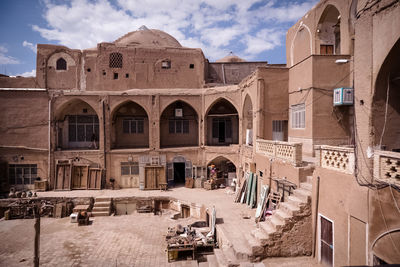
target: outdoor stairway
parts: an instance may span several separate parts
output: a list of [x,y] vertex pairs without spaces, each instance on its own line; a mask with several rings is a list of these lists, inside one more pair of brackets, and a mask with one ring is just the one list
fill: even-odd
[[92,210],[92,215],[93,217],[102,216],[108,216],[110,215],[111,207],[111,203],[112,199],[109,197],[96,197],[95,200],[94,206]]
[[[285,199],[285,202],[281,202],[277,210],[263,222],[259,222],[257,228],[250,231],[239,226],[235,227],[222,225],[217,225],[217,234],[221,237],[217,240],[224,240],[219,249],[215,249],[213,255],[208,255],[207,260],[209,264],[204,266],[236,267],[237,266],[265,266],[258,261],[268,257],[285,256],[298,256],[308,254],[308,248],[311,252],[311,244],[303,244],[304,240],[311,240],[311,238],[304,238],[309,232],[311,235],[311,206],[312,184],[312,176],[308,176],[306,181],[300,184],[300,188],[294,190],[292,195]],[[300,233],[298,240],[294,237]]]

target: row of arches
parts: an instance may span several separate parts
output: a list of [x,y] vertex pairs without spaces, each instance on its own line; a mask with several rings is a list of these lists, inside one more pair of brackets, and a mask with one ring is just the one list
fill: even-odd
[[[239,114],[235,106],[225,98],[219,98],[210,106],[204,116],[200,116],[192,105],[182,100],[177,100],[169,104],[161,113],[159,120],[159,128],[160,148],[199,146],[200,121],[203,125],[205,136],[205,145],[214,146],[225,146],[239,143]],[[58,150],[77,149],[97,149],[99,145],[100,128],[98,114],[90,104],[81,99],[72,99],[60,107],[55,114],[56,124],[57,146]],[[127,100],[114,107],[110,114],[110,129],[109,134],[111,142],[111,149],[149,148],[150,143],[150,129],[153,123],[149,117],[151,111],[146,109],[138,103],[132,100]],[[253,125],[252,116],[253,112],[250,97],[246,95],[243,110],[243,120],[242,129],[245,143],[247,131],[252,131]]]

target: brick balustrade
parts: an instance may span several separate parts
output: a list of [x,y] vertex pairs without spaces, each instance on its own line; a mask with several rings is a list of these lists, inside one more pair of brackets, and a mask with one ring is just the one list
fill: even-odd
[[276,158],[288,161],[297,166],[301,165],[302,161],[302,143],[293,143],[277,141],[265,140],[261,139],[257,139],[256,144],[256,153],[261,154],[268,156],[272,158]]
[[387,151],[375,150],[374,155],[374,179],[379,182],[383,182],[389,184],[400,186],[400,153]]
[[322,145],[320,146],[315,146],[317,161],[320,167],[333,170],[350,174],[354,174],[355,159],[354,148],[352,147],[343,147]]

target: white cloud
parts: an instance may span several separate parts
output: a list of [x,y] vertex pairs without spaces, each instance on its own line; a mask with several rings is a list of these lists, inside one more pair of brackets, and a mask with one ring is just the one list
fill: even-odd
[[[223,57],[231,50],[238,54],[245,54],[253,58],[259,53],[275,48],[283,43],[284,35],[281,34],[282,28],[279,24],[298,20],[317,0],[289,1],[268,0],[266,4],[257,0],[149,0],[117,0],[115,4],[111,4],[110,0],[72,0],[68,2],[48,0],[44,2],[46,8],[44,16],[48,26],[46,27],[33,26],[34,30],[39,32],[45,39],[58,41],[60,44],[79,49],[94,47],[98,43],[103,41],[110,42],[131,31],[138,29],[141,25],[165,31],[173,36],[184,46],[201,48],[207,57],[213,60]],[[228,49],[233,46],[235,49]]]
[[5,54],[9,51],[8,50],[6,47],[2,46],[0,46],[0,65],[16,64],[20,64],[20,61],[14,57],[8,56]]
[[36,45],[33,45],[35,44],[29,42],[25,40],[24,40],[22,45],[25,47],[29,48],[30,49],[35,53],[37,52]]
[[33,71],[25,72],[20,74],[16,74],[15,76],[30,77],[35,77],[36,75],[36,69],[31,70]]

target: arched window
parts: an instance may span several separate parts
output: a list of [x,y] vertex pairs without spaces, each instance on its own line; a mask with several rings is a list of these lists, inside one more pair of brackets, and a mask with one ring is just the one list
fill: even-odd
[[120,53],[114,52],[116,53],[111,53],[109,57],[109,67],[112,68],[122,68],[123,64],[123,55]]
[[56,63],[56,70],[67,70],[67,61],[66,63],[65,59],[61,58],[59,58]]

